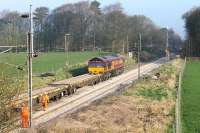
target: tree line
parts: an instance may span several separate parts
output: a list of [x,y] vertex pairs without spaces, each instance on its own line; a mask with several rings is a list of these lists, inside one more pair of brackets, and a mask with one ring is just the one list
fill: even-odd
[[200,7],[195,7],[197,8],[194,8],[187,12],[183,15],[183,18],[185,22],[186,36],[185,44],[183,50],[184,57],[185,56],[190,57],[194,56],[195,57],[199,57],[200,55]]
[[[69,43],[69,50],[72,51],[99,50],[105,51],[120,52],[126,53],[135,49],[139,41],[139,34],[143,35],[142,36],[142,47],[143,51],[147,54],[152,54],[161,56],[165,54],[164,52],[166,45],[166,32],[170,33],[169,34],[169,43],[170,51],[176,52],[180,49],[182,42],[181,37],[172,30],[174,29],[164,29],[158,26],[149,18],[145,16],[141,15],[129,15],[125,13],[123,8],[121,4],[119,3],[112,4],[101,8],[101,3],[95,0],[91,2],[87,1],[78,2],[73,4],[65,4],[50,11],[48,7],[40,7],[35,9],[34,14],[34,42],[35,50],[39,52],[58,51],[63,51],[65,46],[65,39],[64,37],[67,33],[67,40]],[[0,14],[0,45],[26,45],[26,34],[28,27],[28,20],[22,19],[19,12],[13,11],[2,11]]]

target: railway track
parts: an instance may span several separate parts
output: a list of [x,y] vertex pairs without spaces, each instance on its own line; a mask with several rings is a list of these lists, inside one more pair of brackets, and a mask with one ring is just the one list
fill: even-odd
[[[137,69],[124,73],[119,76],[111,78],[111,79],[100,83],[94,86],[86,86],[80,89],[75,95],[68,97],[64,98],[59,101],[54,105],[50,107],[49,107],[47,111],[42,111],[34,112],[33,116],[33,120],[34,126],[37,126],[43,123],[47,122],[60,116],[65,113],[70,113],[79,109],[82,107],[86,106],[91,103],[108,95],[120,89],[125,84],[127,84],[137,79]],[[144,74],[148,73],[164,64],[165,62],[165,58],[161,58],[161,59],[143,66],[141,68],[141,73]],[[12,131],[17,133],[17,130]],[[60,81],[59,84],[61,83]]]
[[[83,88],[81,88],[86,90],[85,92],[81,93],[78,95],[74,95],[73,97],[67,98],[62,99],[60,102],[51,108],[49,108],[46,112],[40,111],[33,115],[33,121],[35,124],[35,126],[37,126],[42,123],[46,122],[64,113],[71,112],[76,110],[85,105],[85,103],[87,104],[92,102],[100,98],[105,96],[110,93],[116,91],[122,84],[126,84],[126,82],[133,81],[137,79],[137,70],[133,70],[129,72],[113,78],[109,80],[98,84],[94,86],[88,86]],[[141,71],[142,74],[145,74],[157,68],[165,62],[164,59],[161,59],[153,63],[147,64],[149,65],[142,66]]]

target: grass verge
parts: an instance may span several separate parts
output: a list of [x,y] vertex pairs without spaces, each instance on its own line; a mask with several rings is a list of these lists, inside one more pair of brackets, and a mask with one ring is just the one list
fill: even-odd
[[200,96],[200,62],[198,61],[190,61],[192,62],[187,62],[185,70],[183,77],[182,86],[182,93],[181,110],[182,128],[183,133],[195,133],[200,132],[200,106],[199,102]]

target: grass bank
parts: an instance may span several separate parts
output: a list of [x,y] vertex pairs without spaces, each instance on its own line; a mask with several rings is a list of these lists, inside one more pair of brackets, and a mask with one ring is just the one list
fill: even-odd
[[181,107],[182,129],[183,133],[196,133],[200,132],[200,101],[199,103],[200,97],[200,61],[188,61],[186,65],[185,71],[183,76],[182,89],[182,96]]

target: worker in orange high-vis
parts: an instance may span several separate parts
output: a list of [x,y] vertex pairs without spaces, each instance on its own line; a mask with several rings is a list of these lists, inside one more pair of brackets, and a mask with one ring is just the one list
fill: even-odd
[[49,98],[47,94],[46,93],[42,95],[41,98],[41,102],[42,110],[45,111],[46,111],[46,110],[48,106]]
[[21,128],[28,128],[29,126],[29,119],[28,121],[29,114],[29,110],[26,104],[23,103],[21,109],[21,114],[20,112],[21,118]]

